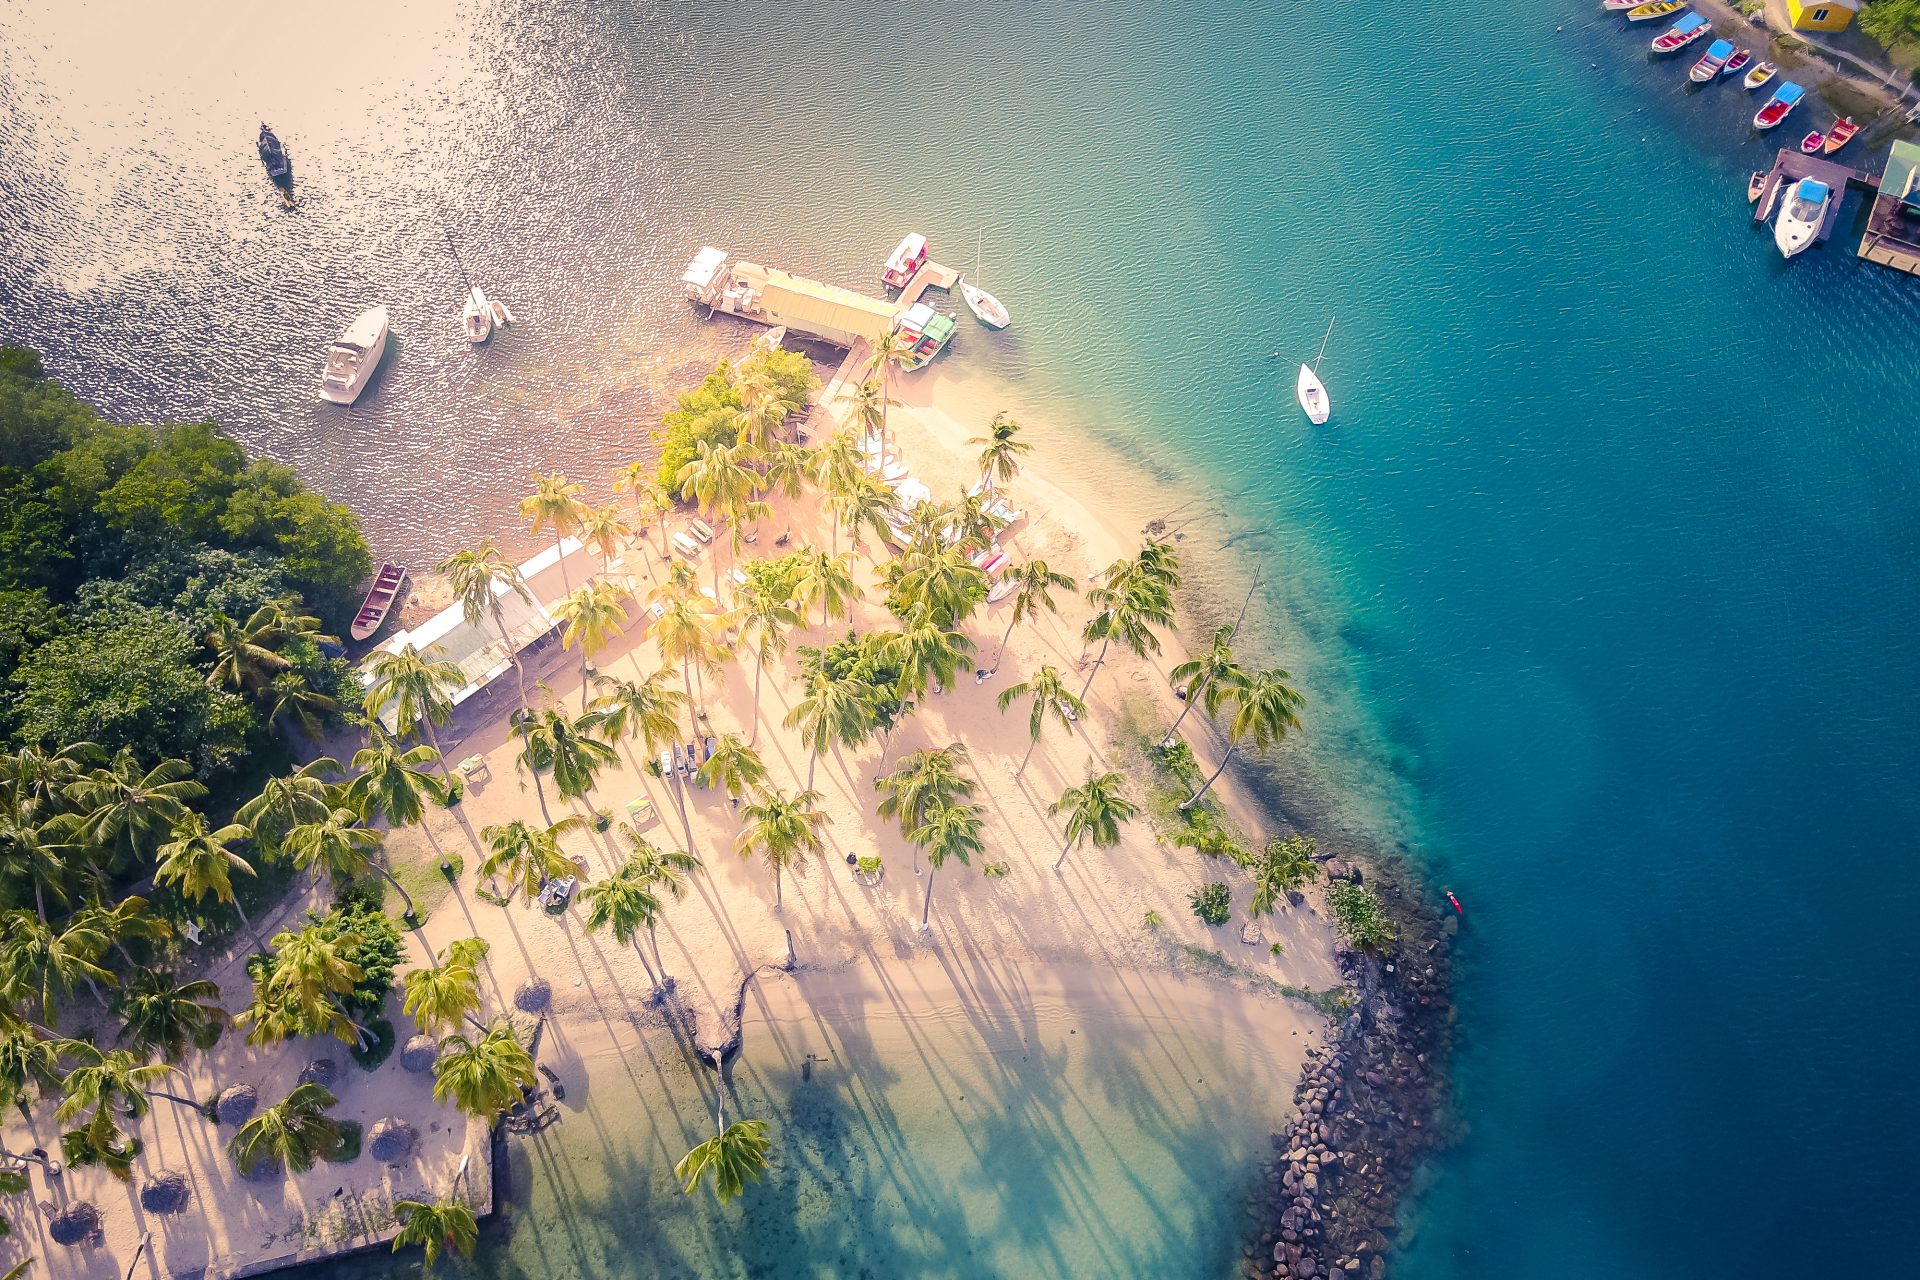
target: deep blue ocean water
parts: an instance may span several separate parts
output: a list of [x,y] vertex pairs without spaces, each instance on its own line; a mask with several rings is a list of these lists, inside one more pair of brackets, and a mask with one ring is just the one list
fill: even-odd
[[[1906,1272],[1920,1116],[1914,1083],[1914,829],[1920,817],[1920,592],[1916,592],[1920,282],[1854,259],[1855,229],[1788,265],[1747,218],[1745,176],[1772,155],[1737,84],[1686,89],[1684,70],[1589,4],[1496,0],[1467,12],[1358,4],[957,3],[581,6],[549,2],[427,10],[412,54],[277,78],[245,70],[90,105],[78,72],[18,39],[5,69],[0,337],[42,345],[57,373],[126,413],[211,414],[359,503],[390,546],[424,556],[500,526],[527,461],[591,468],[635,448],[667,377],[719,348],[671,296],[679,264],[706,240],[860,285],[902,230],[920,229],[960,265],[984,230],[988,281],[1018,317],[999,340],[965,326],[951,355],[1004,379],[1016,406],[1213,492],[1212,517],[1190,529],[1265,563],[1262,631],[1315,695],[1305,738],[1280,773],[1338,831],[1404,846],[1469,905],[1459,962],[1461,1143],[1430,1170],[1398,1273],[1419,1280]],[[350,417],[312,403],[309,364],[358,296],[458,295],[432,245],[434,192],[453,195],[464,241],[532,321],[484,370],[424,339]],[[298,220],[276,217],[245,148],[252,121],[270,112],[310,187]],[[1292,410],[1290,369],[1338,315],[1325,367],[1337,416],[1315,431]],[[64,29],[41,11],[0,21],[19,32]],[[138,183],[100,176],[142,147]],[[452,324],[397,307],[397,328]],[[1781,133],[1825,125],[1816,103]]]

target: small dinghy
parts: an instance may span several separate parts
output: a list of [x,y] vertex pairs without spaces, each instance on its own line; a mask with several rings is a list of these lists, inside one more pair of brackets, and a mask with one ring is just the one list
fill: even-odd
[[1814,154],[1820,151],[1825,141],[1825,136],[1821,131],[1815,130],[1805,135],[1800,144],[1800,149],[1803,154]]
[[1631,9],[1626,14],[1627,21],[1635,23],[1656,20],[1679,11],[1687,7],[1685,0],[1653,0],[1653,2],[1642,4]]
[[1747,191],[1747,198],[1750,204],[1758,201],[1764,189],[1768,175],[1766,171],[1752,171]]
[[495,298],[490,300],[491,313],[496,327],[505,327],[514,323],[514,318],[510,310],[502,300]]
[[1299,404],[1313,425],[1324,425],[1330,417],[1330,398],[1324,385],[1317,373],[1317,367],[1322,360],[1333,328],[1331,319],[1319,353],[1311,365],[1303,363],[1300,367],[1297,379],[1296,393]]
[[291,162],[281,142],[266,123],[262,121],[257,140],[257,152],[269,179],[280,192],[283,200],[290,204],[292,197],[292,173]]
[[1829,154],[1835,153],[1847,144],[1859,130],[1859,126],[1849,118],[1838,119],[1827,131],[1823,147],[1824,153]]
[[473,345],[483,344],[491,337],[493,325],[493,312],[488,300],[481,289],[476,286],[469,290],[464,300],[461,316],[462,330],[465,337]]
[[1611,12],[1621,12],[1638,8],[1645,4],[1648,0],[1602,0],[1602,9]]
[[1749,91],[1761,87],[1772,79],[1777,73],[1778,67],[1770,62],[1763,61],[1746,73],[1743,82],[1743,88]]
[[367,595],[349,630],[350,638],[362,642],[375,634],[387,617],[406,581],[407,572],[404,567],[392,562],[385,562],[381,566]]
[[1742,48],[1738,50],[1726,63],[1721,72],[1721,76],[1733,76],[1744,71],[1753,58],[1751,50]]

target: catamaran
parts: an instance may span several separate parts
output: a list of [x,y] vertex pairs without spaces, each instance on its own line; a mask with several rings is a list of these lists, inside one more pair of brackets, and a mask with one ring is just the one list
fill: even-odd
[[1322,360],[1335,322],[1331,319],[1318,355],[1311,365],[1304,363],[1300,366],[1297,379],[1296,392],[1299,404],[1313,425],[1323,425],[1328,421],[1330,414],[1330,398],[1324,385],[1317,373],[1317,367]]

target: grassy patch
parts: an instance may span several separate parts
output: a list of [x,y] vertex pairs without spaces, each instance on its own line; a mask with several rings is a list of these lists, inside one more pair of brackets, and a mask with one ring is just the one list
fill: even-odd
[[1179,943],[1177,947],[1183,956],[1198,968],[1222,976],[1234,974],[1238,967],[1222,951],[1187,943]]

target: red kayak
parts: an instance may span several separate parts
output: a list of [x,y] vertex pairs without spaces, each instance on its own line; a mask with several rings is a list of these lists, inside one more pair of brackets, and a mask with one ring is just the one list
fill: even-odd
[[1459,916],[1464,917],[1464,908],[1456,896],[1451,890],[1446,890],[1445,895]]

